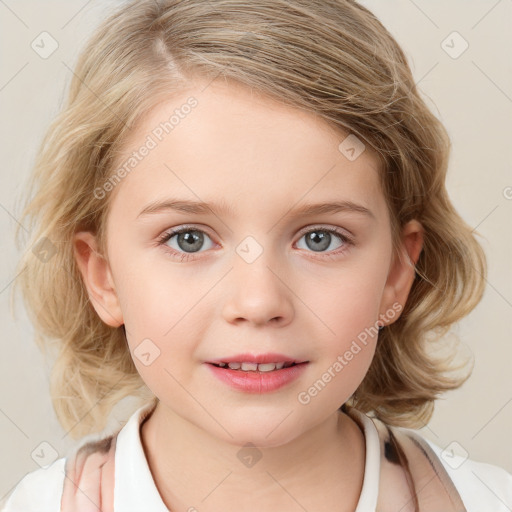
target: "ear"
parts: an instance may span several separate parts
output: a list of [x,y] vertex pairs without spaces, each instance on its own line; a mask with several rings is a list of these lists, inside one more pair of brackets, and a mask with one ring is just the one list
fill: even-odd
[[88,231],[76,232],[73,238],[73,247],[76,260],[83,278],[84,283],[87,289],[90,301],[103,322],[112,327],[118,327],[124,323],[118,298],[115,289],[110,268],[105,258],[99,253],[96,238],[91,232]]
[[[404,226],[401,236],[401,249],[398,257],[395,255],[391,263],[380,306],[380,323],[384,325],[392,323],[397,320],[406,303],[411,288],[415,277],[415,265],[419,257],[423,247],[423,241],[424,227],[416,220],[411,220]],[[386,311],[391,309],[394,311],[393,322],[386,318]],[[396,314],[397,310],[396,302],[400,304],[399,315]]]

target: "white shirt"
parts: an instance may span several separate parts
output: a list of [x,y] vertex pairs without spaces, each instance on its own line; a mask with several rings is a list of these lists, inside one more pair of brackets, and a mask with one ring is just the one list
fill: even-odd
[[[151,404],[141,407],[133,413],[118,435],[115,458],[114,512],[169,512],[162,500],[154,481],[142,445],[140,435],[140,424],[146,410]],[[443,464],[459,493],[468,512],[512,512],[512,475],[500,467],[467,459],[454,455],[449,464],[441,457],[442,448],[427,440],[430,445]],[[65,458],[61,458],[45,468],[38,469],[26,475],[15,488],[1,512],[59,512],[63,488]],[[377,430],[371,418],[353,409],[352,416],[363,429],[366,446],[365,470],[361,495],[355,512],[372,512],[376,510],[380,472],[380,444]]]

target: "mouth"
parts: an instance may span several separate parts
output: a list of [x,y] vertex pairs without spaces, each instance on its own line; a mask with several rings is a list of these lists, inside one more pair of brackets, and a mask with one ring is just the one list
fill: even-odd
[[287,356],[281,356],[274,354],[268,354],[255,357],[245,354],[245,357],[236,356],[227,360],[219,360],[207,362],[212,374],[225,384],[238,391],[248,393],[259,394],[276,391],[292,383],[301,377],[310,361],[294,360]]
[[289,361],[281,361],[279,362],[258,363],[248,362],[225,362],[207,363],[220,368],[244,372],[263,373],[277,371],[294,366],[306,365],[308,361],[301,362]]

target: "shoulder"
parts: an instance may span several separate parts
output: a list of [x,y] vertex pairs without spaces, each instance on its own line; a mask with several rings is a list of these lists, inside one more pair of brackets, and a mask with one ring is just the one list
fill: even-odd
[[[66,506],[78,496],[78,501],[88,499],[85,493],[76,493],[75,489],[83,485],[87,488],[96,489],[99,479],[106,499],[113,500],[114,484],[114,463],[118,436],[123,439],[123,445],[125,450],[133,443],[135,449],[139,447],[142,461],[143,454],[142,447],[137,445],[139,425],[154,409],[156,402],[152,402],[144,405],[134,412],[124,427],[110,435],[93,435],[83,438],[70,452],[67,456],[54,461],[51,465],[36,470],[25,475],[19,483],[0,502],[0,512],[60,512],[62,505],[73,511],[79,509]],[[128,470],[132,467],[123,468],[121,463],[121,470]],[[148,468],[147,473],[150,479],[150,473]]]
[[512,475],[503,468],[488,463],[476,461],[456,454],[450,449],[443,449],[422,435],[417,431],[413,431],[427,442],[439,459],[457,489],[468,512],[479,512],[483,510],[491,510],[495,512],[510,512],[512,508]]
[[12,491],[0,503],[0,512],[60,512],[62,508],[69,508],[63,504],[68,503],[70,498],[73,499],[77,488],[82,484],[83,476],[87,477],[86,484],[94,484],[95,471],[107,460],[110,449],[115,447],[115,443],[112,443],[113,435],[92,440],[86,437],[66,456],[58,459],[48,466],[40,468],[25,475]]
[[0,502],[1,512],[59,512],[61,507],[61,500],[64,483],[65,473],[65,458],[60,458],[47,467],[38,469],[25,475],[8,496],[4,503]]

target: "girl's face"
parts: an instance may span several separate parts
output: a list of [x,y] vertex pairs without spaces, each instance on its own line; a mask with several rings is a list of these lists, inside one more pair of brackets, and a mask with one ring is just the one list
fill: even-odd
[[[279,446],[336,415],[337,409],[352,395],[366,374],[377,344],[376,326],[396,321],[412,284],[414,269],[408,262],[392,258],[391,229],[385,199],[379,185],[377,160],[369,147],[334,129],[313,114],[293,109],[233,84],[201,84],[155,108],[134,131],[116,168],[126,165],[114,190],[107,225],[108,264],[91,251],[88,266],[80,265],[93,303],[102,320],[113,327],[125,324],[130,351],[140,376],[169,412],[228,442],[241,445],[249,441],[259,446]],[[225,360],[242,353],[256,356],[273,352],[304,363],[297,377],[276,389],[261,391],[239,389],[219,378],[209,362]],[[413,220],[404,232],[404,247],[415,262],[421,249],[421,226]],[[77,234],[77,247],[95,244],[88,233]],[[306,205],[325,205],[335,203],[342,206],[307,212]],[[169,231],[185,228],[184,234],[171,235]],[[190,203],[208,203],[208,210]]]

